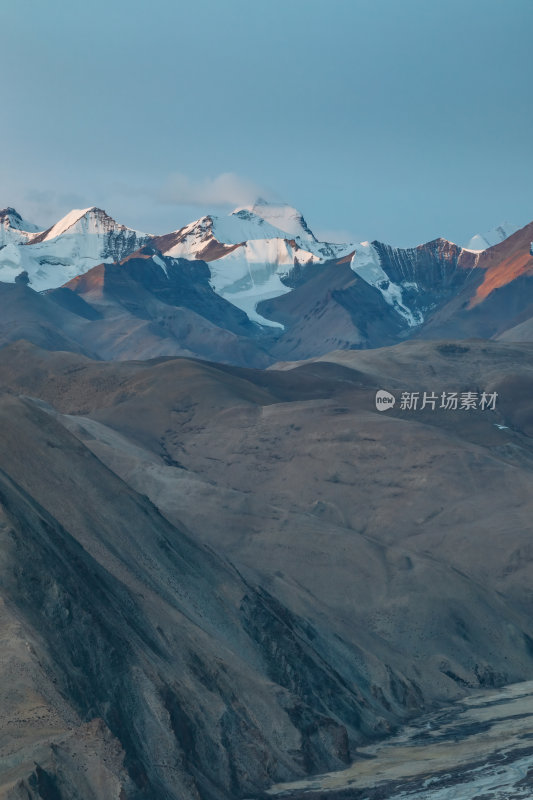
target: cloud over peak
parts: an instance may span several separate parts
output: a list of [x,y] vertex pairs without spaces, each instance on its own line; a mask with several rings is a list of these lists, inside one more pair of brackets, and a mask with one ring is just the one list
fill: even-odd
[[160,201],[167,204],[178,205],[235,206],[254,202],[258,196],[264,196],[269,194],[264,187],[260,187],[252,181],[230,172],[220,174],[214,178],[192,179],[182,173],[175,172],[171,174],[159,192]]

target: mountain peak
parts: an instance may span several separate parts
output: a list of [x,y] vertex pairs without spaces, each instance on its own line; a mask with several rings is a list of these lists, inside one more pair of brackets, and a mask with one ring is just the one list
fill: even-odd
[[260,197],[251,205],[246,205],[236,208],[231,215],[238,216],[242,216],[242,212],[247,212],[261,219],[292,237],[300,237],[304,239],[311,239],[316,242],[317,240],[301,213],[293,207],[284,203],[272,203]]
[[15,208],[9,206],[0,210],[0,224],[5,228],[9,228],[28,233],[37,232],[41,230],[38,226],[23,219],[23,217],[19,214]]
[[0,210],[0,220],[4,220],[5,218],[9,218],[22,219],[21,215],[12,207],[8,206]]
[[[41,237],[38,237],[38,241],[47,241],[61,235],[76,224],[81,219],[86,216],[90,212],[98,210],[93,206],[85,209],[73,209],[52,226],[42,233]],[[37,243],[37,239],[35,239],[33,243]]]
[[[107,233],[112,230],[117,231],[132,231],[128,227],[118,223],[104,210],[95,206],[92,206],[84,209],[73,209],[50,228],[44,231],[38,236],[32,239],[32,244],[49,241],[58,237],[64,234],[85,233]],[[142,237],[146,234],[138,234]]]
[[482,234],[475,234],[464,247],[469,250],[477,252],[482,252],[488,248],[500,243],[506,239],[518,230],[518,226],[508,222],[504,222],[487,232]]

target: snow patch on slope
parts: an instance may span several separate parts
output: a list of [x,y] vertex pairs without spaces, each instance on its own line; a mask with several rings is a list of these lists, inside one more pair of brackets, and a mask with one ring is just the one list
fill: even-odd
[[356,246],[356,250],[350,265],[352,270],[381,293],[385,301],[397,311],[406,321],[410,327],[419,326],[423,321],[423,315],[419,312],[408,308],[403,302],[403,288],[413,288],[413,283],[397,284],[393,283],[383,269],[376,249],[368,242],[362,242]]
[[267,319],[256,311],[257,304],[265,300],[280,296],[290,291],[289,287],[284,284],[281,279],[288,276],[295,265],[295,261],[300,264],[315,263],[320,260],[314,254],[294,247],[284,239],[274,238],[273,239],[251,240],[226,255],[209,263],[211,274],[211,285],[217,293],[247,313],[250,319],[260,324],[280,328],[284,327],[278,323]]
[[169,276],[167,267],[163,259],[158,256],[156,252],[152,256],[152,261],[162,268],[167,280]]

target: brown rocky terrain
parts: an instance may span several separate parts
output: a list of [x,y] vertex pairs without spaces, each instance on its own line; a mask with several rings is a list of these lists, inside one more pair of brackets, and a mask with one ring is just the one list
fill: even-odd
[[[480,253],[477,258],[469,280],[465,282],[465,287],[434,313],[416,335],[428,339],[443,337],[464,338],[475,336],[485,338],[505,337],[506,333],[533,316],[532,288],[533,284],[533,257],[530,252],[531,243],[533,239],[533,223],[530,223],[500,243]],[[515,340],[528,341],[526,328],[522,328]]]
[[67,350],[102,359],[117,360],[174,355],[181,355],[220,360],[243,365],[266,366],[274,360],[264,349],[270,338],[250,322],[243,312],[216,294],[209,285],[209,274],[205,263],[165,258],[148,246],[116,264],[101,264],[59,288],[41,294],[22,283],[0,283],[0,345],[21,339],[26,339],[49,350]]
[[[20,341],[1,350],[0,477],[2,514],[2,634],[3,738],[0,748],[0,796],[32,798],[95,797],[231,798],[257,796],[268,786],[347,765],[361,745],[392,730],[402,720],[478,688],[529,679],[533,674],[531,507],[533,408],[532,345],[474,341],[458,343],[417,341],[378,350],[336,352],[307,363],[279,364],[266,372],[178,358],[114,363],[94,361],[81,354],[47,351]],[[373,398],[378,387],[392,391],[497,391],[496,411],[433,410],[377,412]]]

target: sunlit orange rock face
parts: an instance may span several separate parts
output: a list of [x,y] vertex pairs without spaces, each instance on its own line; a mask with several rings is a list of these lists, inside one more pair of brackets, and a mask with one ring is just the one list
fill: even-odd
[[65,287],[81,293],[89,290],[103,287],[105,279],[105,264],[101,264],[84,274],[77,276],[67,283],[66,282]]
[[499,244],[480,254],[477,267],[485,270],[485,275],[469,305],[470,309],[486,299],[491,292],[511,282],[520,276],[533,275],[533,257],[530,253],[530,247],[533,240],[533,222],[526,226]]
[[106,275],[106,265],[102,264],[75,278],[65,284],[65,287],[80,295],[84,295],[89,296],[93,299],[103,297]]

